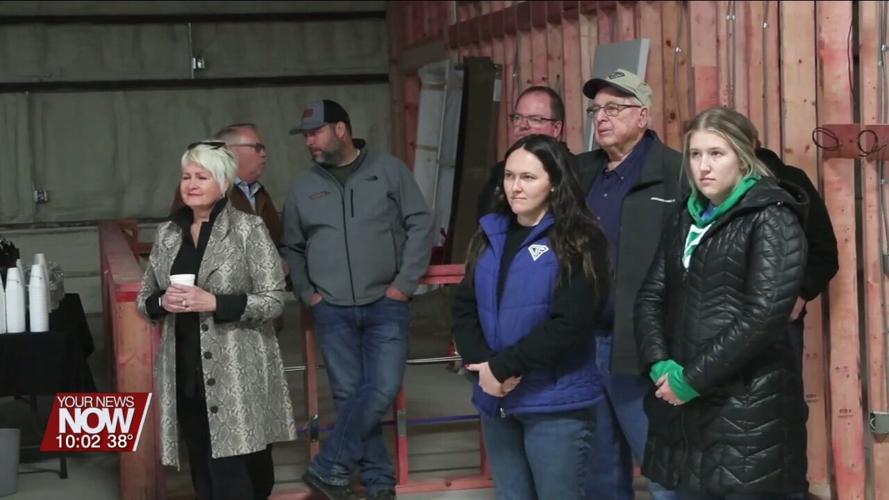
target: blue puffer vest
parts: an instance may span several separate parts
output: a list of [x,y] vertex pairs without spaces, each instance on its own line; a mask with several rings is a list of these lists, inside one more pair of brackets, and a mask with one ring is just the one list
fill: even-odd
[[[511,220],[510,216],[498,213],[487,215],[479,221],[490,243],[479,258],[475,270],[475,291],[479,318],[487,343],[494,351],[499,352],[517,343],[538,325],[549,318],[554,292],[559,276],[558,260],[546,234],[553,224],[553,218],[549,213],[531,232],[512,261],[504,284],[502,297],[496,296],[502,254]],[[574,410],[593,406],[602,398],[601,383],[595,365],[595,344],[591,341],[588,350],[565,354],[555,368],[534,370],[524,375],[520,384],[504,398],[497,398],[486,394],[475,384],[473,391],[473,403],[481,413],[491,416],[518,413],[551,413]]]

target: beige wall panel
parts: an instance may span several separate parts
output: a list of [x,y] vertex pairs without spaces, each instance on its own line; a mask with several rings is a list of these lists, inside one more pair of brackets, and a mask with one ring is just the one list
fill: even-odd
[[92,24],[46,24],[0,25],[0,74],[4,83],[106,80],[157,79],[184,79],[190,76],[191,57],[189,49],[187,24],[167,24],[102,25]]
[[384,19],[340,21],[247,23],[197,23],[193,25],[193,51],[205,58],[207,69],[196,74],[198,78],[205,77],[272,76],[382,73],[388,72],[388,38]]
[[[324,98],[336,99],[351,113],[355,136],[368,139],[372,147],[388,151],[390,108],[388,83],[359,85],[279,87],[249,89],[173,90],[79,93],[48,93],[31,95],[32,123],[30,140],[15,145],[21,150],[0,157],[0,172],[18,171],[13,159],[32,157],[33,184],[49,191],[49,203],[36,206],[33,221],[50,222],[128,217],[157,217],[166,215],[178,177],[180,158],[187,144],[210,136],[215,130],[228,123],[249,121],[257,124],[269,149],[269,163],[263,180],[279,207],[288,188],[299,171],[309,164],[301,136],[291,136],[286,132],[297,123],[306,102]],[[30,194],[18,196],[18,204],[7,207],[4,200],[4,212],[9,214],[0,223],[29,222]]]
[[386,25],[384,19],[359,19],[339,21],[204,23],[191,24],[191,39],[185,22],[165,24],[45,24],[0,25],[0,72],[4,83],[25,82],[70,82],[136,80],[182,80],[192,78],[191,59],[193,54],[204,57],[206,69],[195,72],[194,78],[228,78],[377,73],[383,73],[388,69]]
[[18,220],[30,220],[33,215],[34,207],[31,201],[32,182],[30,166],[32,162],[29,147],[27,100],[25,94],[0,94],[0,155],[0,222]]
[[0,15],[34,16],[39,15],[63,16],[68,15],[126,15],[235,14],[276,13],[381,11],[385,9],[385,1],[362,1],[186,1],[38,1],[8,1],[0,2]]

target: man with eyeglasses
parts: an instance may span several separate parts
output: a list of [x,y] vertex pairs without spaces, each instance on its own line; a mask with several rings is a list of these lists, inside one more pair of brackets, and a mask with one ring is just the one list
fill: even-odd
[[353,139],[350,118],[342,106],[331,99],[308,103],[300,123],[290,134],[301,134],[314,162],[296,180],[284,203],[284,231],[282,251],[289,262],[295,295],[312,311],[316,336],[324,359],[337,412],[334,428],[301,478],[318,495],[330,499],[354,498],[349,486],[353,474],[358,468],[369,500],[395,499],[395,476],[379,423],[392,404],[402,383],[408,351],[409,301],[426,269],[431,255],[432,215],[409,169],[398,158],[369,148],[362,139]]
[[[268,157],[266,147],[259,136],[256,125],[251,123],[237,123],[226,126],[212,136],[222,142],[234,155],[238,163],[238,169],[234,187],[229,194],[230,201],[234,207],[244,212],[260,216],[265,223],[272,239],[276,246],[280,246],[282,230],[280,217],[271,197],[259,181],[265,169]],[[170,212],[174,212],[184,205],[178,189]]]
[[[519,139],[532,134],[541,134],[560,139],[562,133],[565,113],[562,98],[552,89],[545,86],[531,86],[519,94],[513,113],[509,115],[511,125],[510,134],[513,143]],[[489,213],[494,199],[502,189],[504,164],[502,160],[492,167],[488,181],[480,192],[477,207],[477,219]]]
[[[633,499],[633,459],[641,463],[647,437],[648,423],[642,402],[653,383],[639,365],[633,323],[635,297],[645,277],[658,245],[662,229],[681,201],[680,173],[681,155],[663,144],[649,126],[652,90],[640,77],[625,69],[617,69],[604,78],[594,78],[584,85],[583,92],[591,101],[589,111],[599,149],[578,156],[579,172],[590,209],[597,218],[609,240],[609,248],[615,279],[614,294],[596,329],[596,354],[605,390],[605,400],[597,406],[597,419],[590,498]],[[650,481],[648,487],[653,499],[673,499],[675,494]]]

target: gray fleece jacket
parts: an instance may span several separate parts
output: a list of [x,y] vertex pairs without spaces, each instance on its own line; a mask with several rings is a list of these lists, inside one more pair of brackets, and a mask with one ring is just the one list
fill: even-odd
[[362,148],[358,165],[343,185],[325,168],[316,164],[297,178],[286,199],[283,210],[283,232],[281,253],[288,261],[295,294],[308,306],[311,294],[318,291],[328,303],[345,306],[369,304],[383,297],[388,286],[392,285],[408,296],[413,294],[428,265],[431,249],[431,213],[409,169],[396,157]]

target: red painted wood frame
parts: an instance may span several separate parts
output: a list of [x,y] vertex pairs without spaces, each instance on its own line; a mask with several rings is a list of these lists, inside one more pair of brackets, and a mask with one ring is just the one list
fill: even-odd
[[[98,228],[100,257],[104,332],[114,390],[122,392],[153,392],[153,367],[160,340],[159,327],[150,324],[138,311],[135,302],[141,284],[142,273],[136,254],[142,249],[138,242],[138,232],[133,222],[116,223],[111,221],[100,223]],[[159,430],[157,404],[155,399],[143,428],[137,452],[120,454],[119,474],[121,498],[140,500],[165,499],[164,472],[159,460]]]

